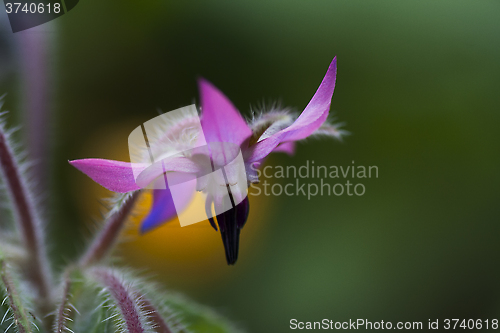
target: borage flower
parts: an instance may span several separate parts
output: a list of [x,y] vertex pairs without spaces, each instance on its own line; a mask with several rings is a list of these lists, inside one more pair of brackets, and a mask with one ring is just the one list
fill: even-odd
[[[258,183],[258,177],[253,164],[259,165],[272,152],[294,153],[296,141],[303,140],[313,135],[326,135],[340,139],[344,133],[337,125],[329,124],[327,120],[336,79],[336,58],[334,58],[316,93],[301,114],[297,117],[285,109],[274,108],[255,117],[247,123],[226,96],[209,82],[203,79],[198,80],[201,98],[201,123],[196,109],[185,107],[179,117],[170,117],[165,125],[156,129],[158,140],[148,142],[148,152],[150,156],[156,155],[155,163],[131,163],[101,159],[86,159],[70,161],[70,163],[102,186],[112,191],[124,193],[138,190],[144,188],[158,179],[170,177],[163,189],[156,187],[153,191],[153,205],[147,217],[142,221],[141,231],[146,232],[174,218],[181,207],[191,200],[195,190],[206,193],[206,214],[213,228],[217,231],[217,226],[210,212],[213,206],[225,249],[227,262],[230,266],[237,261],[240,231],[246,222],[249,212],[249,203],[246,192],[248,183]],[[181,196],[173,196],[172,175],[177,175],[177,186],[181,185]],[[238,164],[233,162],[240,156],[244,171],[243,179]],[[225,170],[217,176],[207,177],[209,173],[223,168]]]

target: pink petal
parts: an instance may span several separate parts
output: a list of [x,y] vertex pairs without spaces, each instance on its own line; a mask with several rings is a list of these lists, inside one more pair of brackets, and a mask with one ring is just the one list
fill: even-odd
[[296,145],[295,142],[291,141],[289,142],[285,142],[278,145],[273,151],[274,152],[282,152],[292,156],[293,155],[295,154]]
[[[85,159],[70,161],[69,163],[84,173],[97,183],[111,191],[123,193],[145,188],[159,176],[168,171],[175,171],[189,173],[195,173],[199,171],[198,165],[189,159],[182,157],[166,158],[151,165],[140,163],[132,163],[119,161],[100,159]],[[137,182],[134,175],[138,175]]]
[[224,94],[209,82],[203,79],[199,79],[199,86],[201,98],[202,112],[202,116],[201,123],[207,143],[213,142],[232,143],[240,145],[248,138],[252,135],[252,132],[239,112]]
[[249,148],[245,153],[245,161],[248,163],[261,160],[269,154],[283,141],[294,141],[301,140],[307,137],[320,127],[327,118],[335,86],[336,72],[336,56],[331,63],[324,78],[312,99],[301,114],[292,125],[257,143]]
[[79,160],[69,161],[70,164],[84,173],[97,183],[111,191],[124,193],[127,192],[140,189],[140,188],[136,183],[134,177],[134,170],[139,173],[145,169],[148,165],[146,164],[134,164],[126,162],[101,159],[81,159]]

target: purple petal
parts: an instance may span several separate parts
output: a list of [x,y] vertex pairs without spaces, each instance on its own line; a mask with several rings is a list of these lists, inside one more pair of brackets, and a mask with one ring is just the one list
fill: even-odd
[[[184,182],[175,185],[182,186],[182,191],[175,191],[176,198],[175,199],[175,205],[170,188],[162,189],[157,189],[153,191],[153,205],[147,217],[142,221],[140,229],[141,233],[147,232],[163,224],[176,217],[179,212],[185,209],[193,197],[195,190],[195,182]],[[179,181],[180,181],[192,178],[190,175],[177,173]]]
[[177,213],[171,194],[170,190],[168,188],[163,190],[153,190],[153,204],[151,209],[147,217],[141,222],[140,232],[143,233],[150,231],[155,228],[175,217]]
[[245,161],[249,163],[261,160],[273,151],[281,142],[302,140],[312,134],[315,130],[319,128],[327,118],[335,86],[336,72],[336,56],[331,63],[324,78],[312,99],[301,114],[292,125],[257,143],[249,148],[245,153]]
[[239,112],[224,94],[209,82],[203,79],[199,79],[199,86],[201,98],[202,112],[202,116],[201,123],[207,143],[211,142],[232,143],[240,146],[245,140],[252,135],[252,132]]
[[97,183],[111,191],[124,193],[127,192],[140,189],[140,188],[136,183],[134,177],[134,172],[140,173],[142,171],[147,167],[147,164],[134,164],[126,162],[101,159],[83,159],[79,160],[69,161],[70,164],[84,173]]

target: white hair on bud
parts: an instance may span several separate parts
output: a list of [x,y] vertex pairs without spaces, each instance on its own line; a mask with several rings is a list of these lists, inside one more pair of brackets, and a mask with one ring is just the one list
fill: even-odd
[[290,108],[285,108],[281,107],[280,103],[276,102],[266,106],[259,107],[257,110],[251,110],[252,114],[252,119],[247,122],[253,133],[251,143],[255,143],[261,141],[286,128],[294,122],[297,116]]

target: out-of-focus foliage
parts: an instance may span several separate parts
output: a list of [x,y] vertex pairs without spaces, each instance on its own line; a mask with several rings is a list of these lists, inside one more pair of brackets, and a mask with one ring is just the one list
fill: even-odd
[[0,85],[4,81],[8,74],[12,69],[14,63],[13,59],[14,59],[13,43],[13,39],[11,35],[10,28],[8,25],[8,19],[7,15],[0,15]]

